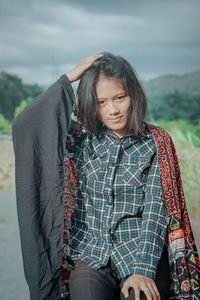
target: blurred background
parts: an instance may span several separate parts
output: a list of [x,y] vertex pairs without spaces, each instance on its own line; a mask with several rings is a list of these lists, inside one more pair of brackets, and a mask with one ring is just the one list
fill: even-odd
[[[171,134],[177,149],[188,210],[198,250],[200,249],[200,119],[200,2],[196,0],[162,0],[112,0],[108,1],[78,0],[17,0],[0,0],[0,235],[0,300],[25,300],[29,299],[28,289],[24,278],[18,227],[16,207],[14,173],[14,156],[12,144],[11,127],[12,121],[18,113],[24,109],[27,103],[53,83],[59,76],[70,71],[82,58],[99,52],[108,51],[126,58],[136,70],[147,95],[149,107],[147,121],[161,126]],[[77,87],[77,83],[73,85],[75,92]]]

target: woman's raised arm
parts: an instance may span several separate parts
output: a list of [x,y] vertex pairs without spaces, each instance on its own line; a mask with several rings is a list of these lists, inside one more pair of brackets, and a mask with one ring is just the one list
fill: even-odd
[[82,74],[93,64],[95,60],[102,56],[104,54],[95,54],[85,58],[84,58],[68,73],[66,75],[71,83],[79,79]]

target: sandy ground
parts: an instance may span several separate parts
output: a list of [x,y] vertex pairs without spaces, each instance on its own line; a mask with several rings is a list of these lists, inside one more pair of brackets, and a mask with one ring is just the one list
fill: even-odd
[[0,256],[0,300],[26,300],[30,299],[29,294],[28,287],[24,276],[22,259],[19,234],[17,217],[16,208],[16,199],[14,193],[4,194],[1,193],[0,196]]
[[15,190],[15,178],[14,180],[15,172],[15,168],[14,166],[15,162],[14,157],[13,144],[10,136],[6,136],[4,139],[1,135],[0,138],[0,193],[5,193],[3,194],[9,193],[13,193]]
[[[0,246],[0,297],[1,300],[25,300],[29,299],[27,286],[24,277],[19,234],[16,208],[15,185],[15,164],[13,148],[11,137],[7,136],[6,138],[0,135]],[[197,247],[200,251],[200,220],[199,216],[193,217],[190,216],[190,219]]]

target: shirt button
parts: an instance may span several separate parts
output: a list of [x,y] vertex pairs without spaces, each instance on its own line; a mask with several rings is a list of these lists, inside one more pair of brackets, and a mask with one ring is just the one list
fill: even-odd
[[112,200],[108,200],[107,203],[108,205],[112,205],[113,204]]
[[115,165],[113,161],[109,161],[109,166],[111,167]]

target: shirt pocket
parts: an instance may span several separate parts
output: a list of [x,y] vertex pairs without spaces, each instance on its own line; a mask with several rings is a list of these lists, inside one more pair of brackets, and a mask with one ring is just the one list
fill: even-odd
[[140,157],[138,158],[126,158],[123,163],[123,175],[122,177],[123,181],[129,185],[136,186],[141,186],[144,184],[144,180],[146,172],[150,164],[148,159],[145,157]]
[[94,154],[93,154],[83,163],[81,173],[84,175],[87,182],[93,182],[98,180],[102,180],[105,172],[104,168],[105,166],[105,156],[98,156]]

